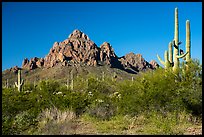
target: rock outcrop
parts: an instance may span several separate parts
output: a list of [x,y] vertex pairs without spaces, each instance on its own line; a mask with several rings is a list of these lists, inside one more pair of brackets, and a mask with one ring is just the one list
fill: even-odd
[[30,61],[26,58],[23,60],[22,67],[24,69],[32,70],[36,68],[40,68],[44,66],[44,60],[45,59],[41,58],[33,57],[35,58],[31,58]]
[[20,68],[17,66],[15,66],[9,69],[9,71],[11,71],[15,73],[17,73]]
[[103,62],[108,65],[111,65],[117,57],[116,56],[113,49],[108,42],[104,42],[100,47],[100,61]]
[[136,71],[137,72],[142,71],[148,68],[150,68],[149,63],[143,58],[141,54],[135,54],[131,52],[132,53],[127,54],[119,59],[119,60],[125,69],[131,68],[132,69]]

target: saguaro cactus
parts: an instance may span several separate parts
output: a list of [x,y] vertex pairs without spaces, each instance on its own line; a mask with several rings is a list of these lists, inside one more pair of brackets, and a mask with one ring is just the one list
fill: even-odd
[[165,66],[165,69],[168,69],[170,67],[170,63],[169,59],[168,52],[169,51],[165,50],[164,57],[165,61],[164,61],[160,58],[158,54],[157,53],[157,57],[161,63],[161,64]]
[[178,16],[178,8],[175,8],[175,24],[174,39],[174,44],[173,42],[174,49],[174,53],[173,57],[174,61],[173,70],[177,75],[179,71],[178,72],[179,68],[179,59],[185,57],[188,53],[188,52],[179,56],[179,44],[180,46],[181,42],[179,42],[179,37],[178,33],[179,35],[179,31]]
[[18,70],[18,80],[19,81],[15,82],[15,86],[17,87],[19,92],[21,92],[22,87],[24,83],[24,80],[21,80],[21,70]]
[[190,35],[190,22],[188,19],[186,22],[186,52],[188,52],[188,54],[186,56],[186,60],[188,63],[191,58],[191,54],[190,50],[191,46]]

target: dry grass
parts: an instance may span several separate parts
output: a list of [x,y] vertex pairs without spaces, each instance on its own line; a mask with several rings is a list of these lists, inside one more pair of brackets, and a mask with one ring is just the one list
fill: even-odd
[[67,134],[75,134],[76,130],[76,116],[74,112],[67,110],[68,111],[63,111],[57,109],[57,108],[53,108],[51,109],[47,109],[42,112],[39,116],[38,118],[39,122],[38,129],[38,133],[34,133],[37,134],[46,134],[50,135]]

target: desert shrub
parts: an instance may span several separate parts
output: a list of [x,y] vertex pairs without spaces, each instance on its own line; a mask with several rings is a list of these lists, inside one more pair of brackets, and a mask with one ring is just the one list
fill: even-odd
[[59,90],[60,85],[57,81],[51,80],[48,80],[44,81],[40,81],[38,85],[38,89],[49,93],[52,94],[55,92],[58,92]]
[[18,134],[26,134],[27,130],[31,129],[32,127],[36,128],[37,125],[36,116],[32,109],[28,109],[30,110],[20,112],[20,113],[15,116],[13,121],[12,124],[13,130],[15,135]]
[[34,91],[35,87],[33,83],[28,82],[24,84],[23,87],[23,91]]
[[68,97],[66,94],[66,101],[69,101],[69,108],[76,113],[77,117],[78,116],[84,112],[85,112],[86,108],[89,104],[89,102],[87,98],[86,99],[86,94],[81,92],[71,92]]
[[181,98],[186,109],[186,110],[194,115],[201,116],[202,112],[202,65],[200,65],[199,61],[195,59],[193,59],[189,62],[188,62],[187,66],[184,64],[182,64],[183,71],[181,73],[182,80],[179,84]]
[[110,86],[107,82],[103,81],[99,81],[95,78],[92,77],[88,78],[88,89],[87,89],[89,92],[101,94],[107,94],[111,92],[110,87]]
[[176,111],[176,112],[185,110],[191,113],[198,114],[202,114],[202,84],[201,74],[202,76],[201,68],[196,61],[191,66],[190,63],[188,68],[192,70],[187,72],[190,74],[185,73],[184,77],[182,73],[180,81],[177,78],[171,71],[167,71],[163,69],[158,69],[154,71],[148,71],[144,73],[140,73],[133,82],[129,81],[123,81],[118,84],[118,91],[121,95],[121,99],[118,103],[118,113],[134,115],[140,114],[139,113],[147,110],[150,111],[154,110],[164,112],[162,113],[172,112]]
[[101,120],[108,120],[113,116],[116,114],[116,106],[113,106],[115,105],[111,102],[110,98],[103,96],[105,97],[98,98],[92,102],[92,104],[90,105],[88,110],[87,111],[88,114],[93,117],[97,118]]
[[141,95],[142,97],[141,91],[140,93],[136,85],[136,84],[131,85],[131,82],[129,81],[125,81],[121,82],[118,86],[119,86],[118,91],[121,95],[121,99],[119,100],[117,104],[118,104],[118,113],[126,115],[127,114],[134,115],[138,114],[141,110],[141,106],[142,100]]
[[87,83],[88,85],[87,81],[88,80],[80,76],[76,76],[78,77],[74,78],[74,90],[80,92],[85,92],[87,89]]
[[116,111],[116,106],[114,100],[114,98],[110,98],[110,96],[114,93],[116,89],[115,90],[115,85],[112,85],[110,81],[107,79],[104,81],[95,79],[94,77],[89,77],[88,81],[88,85],[87,94],[91,94],[91,97],[88,98],[89,102],[89,106],[87,108],[87,112],[90,116],[95,117],[101,120],[107,120],[111,118],[111,117],[115,115]]
[[38,111],[38,109],[36,106],[36,98],[32,96],[32,94],[23,93],[23,92],[20,93],[12,90],[8,91],[3,90],[2,97],[2,126],[3,126],[2,130],[3,134],[21,134],[31,126],[29,125],[35,125],[33,124],[37,121],[34,120],[37,115]]

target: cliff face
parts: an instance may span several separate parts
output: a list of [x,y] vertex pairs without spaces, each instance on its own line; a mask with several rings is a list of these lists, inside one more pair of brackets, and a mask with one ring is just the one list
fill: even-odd
[[107,65],[111,67],[117,67],[121,69],[126,69],[130,68],[137,72],[148,68],[152,69],[156,69],[157,63],[153,61],[152,64],[148,63],[142,56],[143,55],[139,54],[130,53],[120,58],[118,58],[116,54],[115,55],[114,50],[108,42],[105,42],[99,47],[84,33],[79,30],[74,30],[69,36],[68,38],[61,42],[55,42],[49,52],[45,57],[46,58],[39,58],[35,57],[28,60],[27,58],[23,60],[22,67],[22,69],[32,70],[36,68],[48,68],[53,67],[57,65],[65,66],[69,66],[75,64],[82,64],[90,66]]

